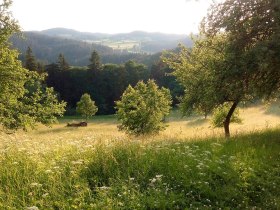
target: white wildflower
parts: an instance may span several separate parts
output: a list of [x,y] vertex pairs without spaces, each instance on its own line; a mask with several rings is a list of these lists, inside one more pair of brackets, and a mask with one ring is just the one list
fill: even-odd
[[33,207],[26,207],[26,210],[39,210],[39,208],[35,206],[31,206]]
[[45,193],[41,196],[44,198],[46,198],[49,194],[50,193]]
[[106,190],[110,189],[110,187],[104,186],[98,188],[102,190]]
[[158,179],[161,179],[163,175],[156,175],[157,180]]
[[49,170],[49,169],[44,172],[48,174],[52,173],[52,170]]

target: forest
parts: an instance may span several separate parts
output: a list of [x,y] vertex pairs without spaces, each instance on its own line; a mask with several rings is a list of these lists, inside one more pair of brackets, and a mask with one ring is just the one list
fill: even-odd
[[84,67],[73,67],[68,63],[63,54],[58,55],[57,62],[43,66],[39,64],[34,56],[30,47],[26,51],[24,58],[24,66],[31,71],[35,71],[41,73],[47,73],[46,83],[48,87],[53,87],[58,94],[60,99],[67,102],[66,115],[75,115],[76,104],[84,93],[88,93],[96,103],[99,108],[98,114],[111,114],[115,113],[115,101],[118,101],[126,88],[130,85],[135,86],[138,81],[146,81],[149,79],[154,79],[159,86],[169,88],[171,91],[174,107],[178,102],[178,98],[183,94],[183,90],[181,86],[171,74],[172,70],[158,58],[150,68],[143,64],[137,62],[133,60],[129,60],[122,64],[102,64],[101,59],[97,51],[93,51],[88,62],[88,66]]

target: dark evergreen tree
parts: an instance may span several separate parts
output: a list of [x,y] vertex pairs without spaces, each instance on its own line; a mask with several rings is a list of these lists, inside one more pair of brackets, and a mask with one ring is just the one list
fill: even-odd
[[25,56],[25,62],[24,67],[29,70],[32,71],[38,71],[38,67],[37,62],[33,54],[32,50],[30,46],[28,46]]
[[100,57],[97,51],[94,50],[91,55],[90,60],[89,58],[90,64],[88,65],[89,69],[89,70],[94,71],[100,71],[102,69],[102,65]]
[[58,63],[57,61],[58,66],[61,71],[65,71],[70,69],[70,67],[63,54],[61,52],[58,57]]

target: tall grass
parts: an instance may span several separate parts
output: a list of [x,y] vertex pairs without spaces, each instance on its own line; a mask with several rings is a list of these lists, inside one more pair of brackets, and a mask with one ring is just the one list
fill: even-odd
[[215,137],[193,141],[184,141],[173,138],[146,140],[135,140],[117,137],[108,141],[104,141],[88,134],[82,138],[73,138],[68,142],[64,137],[53,139],[36,139],[36,136],[1,136],[0,155],[0,209],[141,209],[247,209],[280,209],[280,130],[274,129],[235,137],[230,141]]

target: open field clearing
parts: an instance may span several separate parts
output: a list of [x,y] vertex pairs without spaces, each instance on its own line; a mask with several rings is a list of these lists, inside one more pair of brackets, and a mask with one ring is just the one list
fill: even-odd
[[26,133],[20,132],[11,135],[1,134],[0,139],[0,209],[197,209],[247,209],[280,209],[280,133],[279,126],[280,120],[278,104],[267,108],[263,106],[258,106],[242,109],[240,113],[243,120],[243,125],[232,125],[233,139],[228,142],[223,138],[217,138],[224,133],[222,129],[213,129],[209,121],[201,118],[180,118],[178,112],[174,111],[167,120],[169,127],[158,136],[141,138],[129,137],[117,130],[117,123],[114,116],[96,116],[91,122],[88,127],[72,128],[65,127],[66,123],[77,119],[69,117],[60,120],[60,123],[49,128],[39,126],[37,130]]
[[[124,139],[130,140],[136,137],[129,137],[125,135],[125,133],[118,131],[117,127],[118,123],[115,116],[97,116],[92,119],[87,127],[74,128],[66,127],[67,122],[81,121],[76,117],[66,117],[59,120],[59,124],[54,125],[50,128],[43,126],[39,126],[37,130],[31,131],[27,133],[19,132],[12,136],[17,139],[21,139],[22,136],[33,139],[40,139],[43,141],[54,141],[57,139],[63,139],[62,143],[72,142],[74,140],[96,142],[105,142],[113,140]],[[202,117],[181,117],[179,110],[176,110],[171,112],[170,116],[166,119],[168,127],[157,136],[151,137],[144,137],[136,138],[149,141],[153,140],[170,139],[180,140],[193,139],[199,139],[207,137],[217,137],[224,136],[223,128],[213,128],[210,118],[206,119]],[[273,104],[269,106],[260,105],[251,107],[243,108],[240,111],[240,115],[243,121],[242,124],[232,124],[230,125],[232,136],[236,135],[258,131],[269,128],[279,127],[280,123],[280,108],[279,104]]]
[[93,43],[101,44],[112,48],[115,50],[135,50],[135,47],[139,47],[140,46],[140,42],[136,41],[129,40],[117,41],[105,40],[101,40],[103,41],[98,41]]

